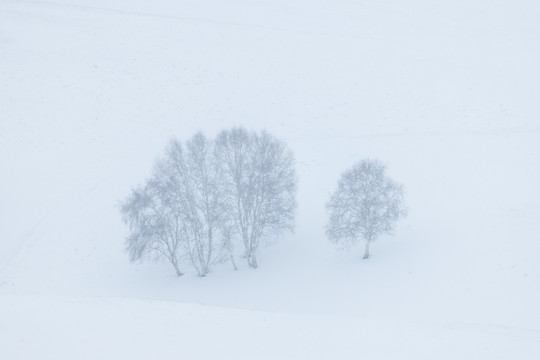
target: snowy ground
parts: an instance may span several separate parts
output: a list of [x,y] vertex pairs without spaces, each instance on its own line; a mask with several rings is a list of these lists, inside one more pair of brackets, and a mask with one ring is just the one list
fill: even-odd
[[538,342],[537,331],[493,325],[413,323],[373,320],[354,317],[256,312],[171,302],[111,298],[103,299],[58,298],[34,298],[3,296],[0,300],[2,317],[7,319],[0,331],[3,343],[12,354],[31,359],[75,358],[79,359],[112,358],[116,359],[165,358],[175,356],[191,359],[208,359],[223,358],[246,359],[256,358],[265,359],[344,359],[364,357],[372,359],[393,359],[397,358],[418,359],[474,359],[535,358],[540,354],[530,346]]
[[[540,243],[537,226],[540,215],[540,45],[540,6],[534,1],[454,1],[444,5],[423,1],[171,1],[75,0],[64,3],[0,0],[0,358],[143,358],[177,355],[187,358],[381,358],[539,359],[540,351]],[[188,138],[199,128],[211,134],[234,124],[268,131],[286,140],[296,155],[299,180],[297,231],[262,251],[259,270],[251,271],[244,266],[235,273],[227,263],[203,280],[190,273],[177,279],[167,264],[129,264],[123,250],[124,227],[116,207],[134,185],[142,182],[170,137]],[[385,160],[393,177],[406,185],[410,216],[398,226],[395,236],[382,238],[373,248],[372,260],[360,261],[361,253],[338,254],[324,239],[325,203],[341,172],[365,156]]]

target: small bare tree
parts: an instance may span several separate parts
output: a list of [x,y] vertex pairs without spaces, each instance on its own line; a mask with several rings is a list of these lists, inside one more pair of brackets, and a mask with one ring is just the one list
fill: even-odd
[[145,186],[133,190],[131,194],[121,205],[121,211],[124,222],[129,225],[131,233],[126,240],[126,248],[131,261],[137,261],[149,257],[158,257],[162,256],[169,260],[175,270],[177,276],[183,275],[179,267],[179,253],[185,234],[182,225],[181,215],[177,210],[174,202],[166,191],[154,181],[149,181]]
[[369,246],[381,233],[391,233],[397,220],[407,215],[403,202],[403,186],[389,179],[385,174],[386,168],[382,163],[376,160],[365,160],[358,163],[343,174],[338,184],[338,188],[332,196],[326,206],[330,213],[329,221],[327,226],[326,233],[329,240],[344,247],[348,247],[355,244],[362,238],[365,242],[364,260],[369,258]]
[[294,213],[296,206],[295,194],[296,190],[296,176],[293,157],[291,152],[284,143],[265,132],[258,134],[254,132],[249,132],[242,128],[235,128],[223,131],[216,137],[216,156],[222,166],[220,171],[223,181],[223,197],[227,210],[233,224],[234,234],[243,241],[245,254],[249,267],[258,268],[256,253],[262,238],[271,233],[278,233],[284,230],[293,230],[294,222]]

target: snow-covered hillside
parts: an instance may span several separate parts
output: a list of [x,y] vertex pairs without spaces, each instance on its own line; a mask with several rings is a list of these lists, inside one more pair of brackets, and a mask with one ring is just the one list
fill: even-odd
[[[153,357],[171,353],[188,358],[321,358],[366,356],[372,358],[502,358],[537,359],[540,355],[540,243],[537,226],[540,215],[540,72],[540,5],[531,0],[506,1],[460,0],[442,4],[426,1],[233,0],[175,1],[77,0],[57,2],[0,0],[0,358]],[[285,140],[295,153],[299,178],[296,232],[261,250],[260,269],[250,270],[243,264],[237,273],[226,263],[204,280],[191,273],[177,279],[167,264],[130,264],[123,249],[127,228],[121,223],[117,203],[149,176],[155,159],[172,136],[184,140],[200,129],[211,135],[233,125],[266,130]],[[374,244],[370,261],[361,261],[361,251],[340,254],[324,240],[325,204],[342,171],[366,156],[384,160],[392,177],[405,185],[410,216],[400,223],[395,234]]]

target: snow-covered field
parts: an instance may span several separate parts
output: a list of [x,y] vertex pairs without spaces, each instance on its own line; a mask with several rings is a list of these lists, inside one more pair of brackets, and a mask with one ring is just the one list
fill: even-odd
[[[540,4],[532,0],[505,1],[457,0],[444,4],[426,1],[184,0],[77,0],[57,2],[0,0],[0,359],[145,358],[315,358],[540,359],[540,94]],[[295,153],[299,180],[296,232],[261,250],[259,270],[249,270],[243,263],[236,272],[226,263],[205,279],[191,273],[177,279],[167,263],[130,264],[123,250],[127,230],[120,220],[118,202],[150,174],[153,162],[173,135],[184,140],[200,129],[211,135],[233,125],[266,130],[285,140]],[[324,240],[325,204],[342,171],[366,156],[385,161],[391,176],[405,185],[410,216],[400,223],[394,236],[381,238],[373,247],[370,261],[361,261],[361,250],[340,254]]]

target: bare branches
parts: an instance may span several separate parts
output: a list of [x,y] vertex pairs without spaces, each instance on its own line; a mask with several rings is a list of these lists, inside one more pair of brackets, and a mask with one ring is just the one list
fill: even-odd
[[361,237],[366,243],[366,250],[364,258],[369,258],[369,244],[377,238],[381,233],[391,233],[396,222],[400,218],[406,216],[406,210],[403,204],[403,186],[393,181],[385,176],[385,166],[377,160],[365,160],[358,163],[351,169],[345,172],[338,183],[338,188],[331,198],[326,207],[330,212],[330,216],[326,231],[327,236],[329,240],[343,247],[353,246]]

